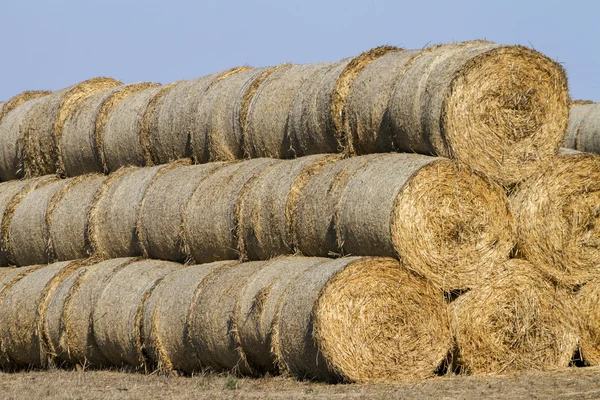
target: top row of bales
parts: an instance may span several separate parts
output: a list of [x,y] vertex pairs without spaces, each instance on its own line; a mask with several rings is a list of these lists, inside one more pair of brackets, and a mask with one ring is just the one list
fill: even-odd
[[264,68],[241,67],[195,79],[162,86],[148,83],[124,85],[114,79],[98,78],[16,105],[16,98],[6,103],[0,116],[0,179],[4,181],[53,173],[70,176],[94,172],[111,172],[125,165],[145,166],[165,163],[189,157],[196,163],[260,157],[287,158],[314,154],[340,152],[350,155],[396,151],[438,155],[453,158],[489,176],[506,187],[523,180],[534,173],[543,160],[549,159],[558,151],[567,124],[569,99],[566,76],[561,66],[536,51],[520,46],[504,46],[483,40],[434,46],[419,50],[405,50],[388,46],[375,48],[355,57],[336,62],[299,65],[287,64]]

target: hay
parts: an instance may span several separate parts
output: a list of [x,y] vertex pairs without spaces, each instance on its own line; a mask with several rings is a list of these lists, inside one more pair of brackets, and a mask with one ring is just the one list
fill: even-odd
[[244,95],[256,80],[272,68],[259,68],[246,70],[235,74],[224,79],[214,81],[210,88],[205,91],[198,101],[195,118],[195,125],[190,138],[191,143],[192,157],[196,162],[219,161],[229,161],[243,158],[243,134],[241,118],[242,106]]
[[24,126],[27,121],[27,116],[30,110],[37,104],[45,100],[43,96],[26,102],[15,108],[5,116],[0,124],[0,181],[6,181],[23,178],[25,174],[24,167]]
[[57,261],[64,261],[88,257],[92,251],[87,234],[89,229],[88,225],[89,213],[96,194],[107,178],[103,175],[91,174],[72,178],[51,200],[46,213],[46,221],[49,232],[49,253],[53,255]]
[[65,122],[61,139],[59,159],[64,169],[65,175],[72,176],[104,171],[101,155],[104,151],[96,146],[102,145],[103,130],[108,116],[117,103],[129,95],[158,85],[151,83],[138,83],[134,84],[118,86],[95,94],[89,97],[79,105],[75,111],[71,113]]
[[278,255],[294,253],[289,223],[290,213],[289,209],[293,208],[294,196],[306,181],[306,176],[315,172],[320,168],[338,159],[338,156],[326,155],[315,155],[273,164],[256,177],[241,193],[237,202],[235,213],[237,222],[236,226],[237,246],[243,259],[256,260],[266,260]]
[[218,371],[229,371],[245,375],[254,373],[252,366],[247,363],[246,357],[240,343],[236,311],[240,290],[252,276],[264,266],[265,262],[250,262],[238,265],[232,264],[220,268],[203,286],[195,298],[194,303],[195,307],[191,310],[188,318],[189,334],[198,357],[202,364]]
[[446,306],[441,292],[428,281],[413,275],[397,261],[389,258],[359,258],[351,257],[326,262],[310,269],[290,285],[281,299],[274,335],[274,349],[280,366],[298,377],[331,381],[369,382],[378,381],[401,381],[421,379],[432,376],[443,363],[452,347],[452,339]]
[[568,118],[569,100],[566,76],[562,67],[536,51],[520,46],[504,46],[482,41],[456,43],[426,49],[414,59],[398,82],[391,102],[390,113],[395,141],[399,150],[451,157],[489,176],[506,187],[532,176],[538,169],[541,162],[555,155],[562,141]]
[[585,152],[592,152],[598,154],[600,153],[600,146],[599,142],[600,134],[600,103],[593,103],[573,106],[570,111],[569,123],[565,139],[563,146]]
[[138,256],[142,255],[142,250],[140,246],[137,227],[141,204],[147,189],[152,180],[180,164],[171,164],[153,167],[141,168],[132,167],[122,169],[109,177],[97,193],[89,214],[89,239],[95,255],[102,258],[108,258]]
[[580,345],[582,357],[586,364],[594,366],[600,365],[600,306],[600,279],[598,275],[584,285],[577,293],[575,299],[577,305],[576,312],[576,316],[580,324],[581,330]]
[[594,102],[590,100],[572,100],[570,104],[571,104],[571,107],[579,105],[593,104]]
[[517,253],[538,266],[551,279],[559,283],[570,286],[578,286],[595,277],[600,261],[599,231],[600,177],[600,156],[587,153],[556,157],[544,172],[538,174],[517,188],[511,199],[517,230]]
[[150,260],[144,260],[131,263],[121,268],[112,276],[99,297],[93,310],[93,326],[94,338],[98,348],[110,363],[115,366],[123,366],[127,365],[135,369],[144,369],[148,367],[148,360],[143,347],[143,339],[144,335],[142,321],[146,301],[158,283],[169,273],[178,269],[181,265],[164,261]]
[[277,373],[278,369],[274,355],[271,351],[272,345],[272,331],[280,300],[285,291],[298,277],[311,268],[330,261],[326,258],[280,257],[264,263],[263,267],[258,272],[251,276],[246,285],[241,286],[236,313],[236,318],[241,348],[245,353],[248,363],[253,369],[262,373]]
[[[9,206],[15,197],[19,195],[30,183],[29,181],[11,181],[0,183],[0,221],[1,225],[4,225],[4,216],[7,211]],[[0,266],[3,267],[10,265],[7,254],[7,250],[2,236],[0,236]]]
[[55,195],[71,184],[69,179],[53,182],[31,191],[17,204],[8,226],[9,241],[5,239],[11,257],[17,266],[22,266],[38,264],[46,264],[55,261],[55,256],[49,244],[50,238],[49,227],[47,221],[47,211]]
[[453,318],[453,327],[458,353],[458,364],[466,371],[474,374],[485,373],[501,374],[527,370],[550,370],[567,367],[578,346],[579,333],[573,299],[568,292],[554,286],[528,261],[514,259],[499,267],[486,280],[482,285],[461,296],[450,305]]
[[179,269],[167,275],[156,287],[148,299],[144,313],[144,346],[149,357],[157,367],[159,371],[170,371],[175,370],[184,371],[189,373],[199,371],[205,366],[197,356],[188,327],[188,314],[198,306],[202,309],[205,305],[196,303],[195,298],[205,285],[219,269],[237,262],[223,261],[209,264],[195,265]]
[[36,103],[29,112],[23,127],[24,133],[24,164],[26,176],[31,177],[64,172],[59,159],[61,138],[64,124],[69,115],[87,98],[95,93],[109,89],[121,83],[111,78],[94,78],[45,96],[42,101]]
[[148,162],[146,155],[149,151],[147,142],[142,139],[142,124],[143,116],[153,98],[162,91],[164,87],[150,87],[127,96],[114,105],[105,118],[101,135],[96,140],[98,150],[106,172],[113,172],[124,166],[146,166]]
[[189,250],[188,254],[198,263],[240,258],[237,247],[235,212],[235,206],[241,192],[246,184],[271,165],[278,163],[283,161],[270,159],[255,159],[224,166],[214,172],[199,184],[187,203],[184,213],[183,232],[184,243]]
[[223,163],[209,163],[211,164],[181,166],[154,178],[145,192],[140,208],[137,228],[141,249],[145,257],[175,261],[185,261],[187,255],[185,249],[182,235],[184,211],[188,201],[197,188],[211,173],[224,165]]
[[75,280],[64,302],[64,307],[61,316],[62,324],[58,346],[53,338],[53,344],[59,357],[56,361],[63,361],[73,365],[81,365],[94,368],[110,366],[109,362],[102,354],[95,341],[94,334],[94,326],[92,316],[99,297],[115,273],[137,259],[131,258],[117,258],[82,267],[83,271]]
[[6,102],[0,102],[0,124],[6,116],[10,112],[24,103],[37,98],[43,97],[51,93],[50,91],[25,91],[15,96],[14,96]]
[[304,84],[311,76],[319,71],[330,67],[331,63],[320,63],[316,64],[294,65],[283,67],[271,73],[262,83],[254,95],[248,109],[244,137],[247,156],[253,157],[292,158],[294,155],[290,136],[289,117],[296,97]]

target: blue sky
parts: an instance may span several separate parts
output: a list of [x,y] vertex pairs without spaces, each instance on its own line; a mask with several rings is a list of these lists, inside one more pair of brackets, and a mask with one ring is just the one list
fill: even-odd
[[431,44],[481,38],[501,43],[530,45],[563,64],[567,71],[573,98],[600,101],[600,1],[512,1],[469,1],[465,0],[443,1],[414,0],[410,1],[375,0],[320,1],[310,0],[297,1],[273,0],[247,1],[122,0],[86,1],[82,0],[14,1],[4,0],[0,7],[0,100],[5,100],[26,89],[59,89],[93,76],[111,76],[126,82],[150,81],[164,83],[200,76],[239,65],[264,66],[287,62],[302,63],[339,60],[379,45],[389,44],[407,48],[419,48]]

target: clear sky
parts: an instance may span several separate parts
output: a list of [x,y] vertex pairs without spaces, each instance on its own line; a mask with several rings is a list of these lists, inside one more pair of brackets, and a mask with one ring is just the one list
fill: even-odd
[[573,98],[600,101],[600,1],[510,0],[397,1],[389,0],[305,0],[301,1],[269,0],[246,1],[136,0],[1,0],[0,5],[0,101],[28,89],[59,89],[94,76],[110,76],[127,83],[145,81],[164,83],[201,76],[240,65],[264,66],[287,62],[302,63],[339,60],[379,45],[388,44],[408,48],[419,48],[431,44],[480,38],[506,44],[520,44],[531,46],[563,64],[567,71]]

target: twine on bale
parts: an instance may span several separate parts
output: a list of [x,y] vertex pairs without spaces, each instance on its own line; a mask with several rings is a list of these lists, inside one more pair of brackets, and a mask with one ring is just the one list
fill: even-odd
[[575,306],[571,294],[548,281],[533,265],[524,260],[513,259],[502,265],[498,265],[480,284],[469,292],[462,295],[450,305],[457,350],[457,363],[464,371],[474,374],[488,373],[499,374],[528,370],[551,370],[567,367],[577,349],[580,331],[574,310]]

